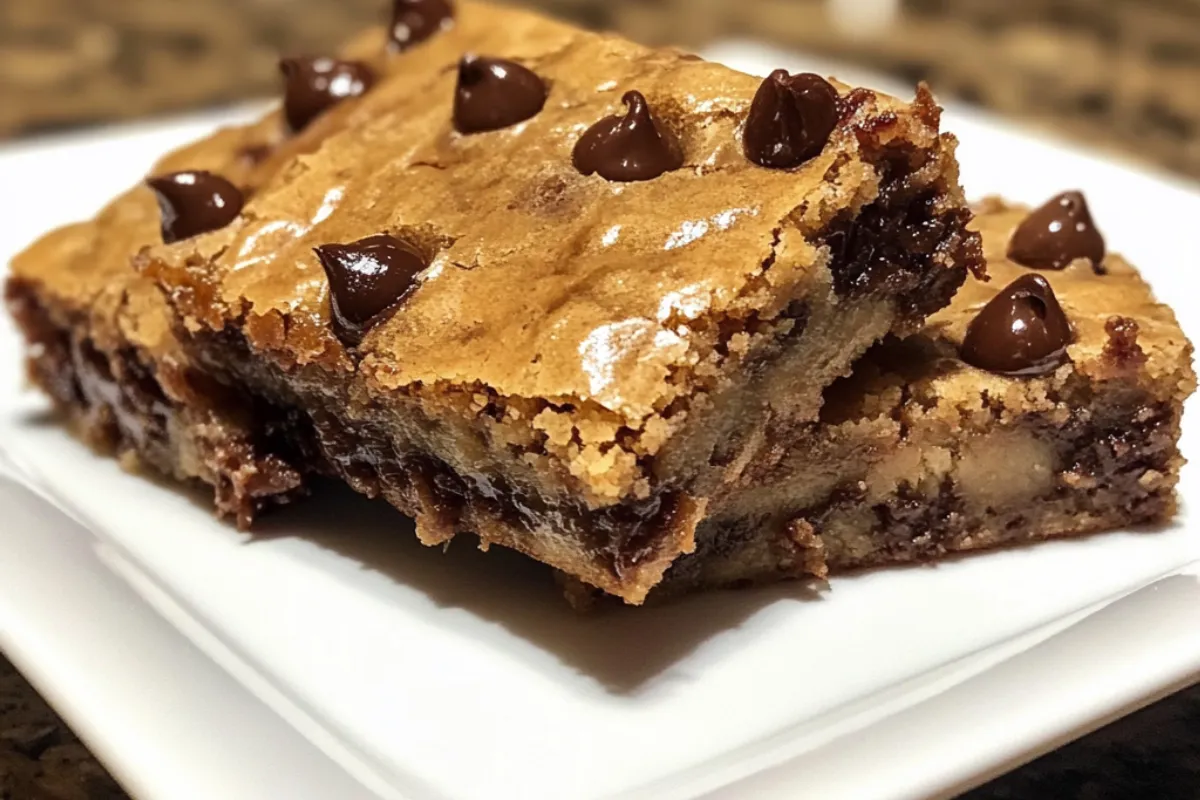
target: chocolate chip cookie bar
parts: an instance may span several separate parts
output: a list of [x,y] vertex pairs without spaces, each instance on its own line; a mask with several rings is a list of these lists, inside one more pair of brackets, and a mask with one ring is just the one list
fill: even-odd
[[[192,367],[173,332],[170,311],[158,287],[134,271],[129,259],[142,247],[160,238],[160,215],[153,199],[139,190],[116,199],[92,221],[71,225],[49,234],[15,258],[4,290],[7,306],[27,340],[28,377],[50,397],[81,437],[103,451],[114,451],[130,467],[148,467],[173,478],[210,484],[218,512],[246,527],[261,508],[289,501],[303,492],[303,473],[292,465],[291,444],[273,435],[277,413],[247,394],[219,384]],[[164,172],[181,166],[217,168],[240,182],[249,168],[238,154],[244,142],[253,140],[248,131],[225,131],[205,142],[166,157],[160,165]]]
[[[175,321],[156,283],[133,270],[131,258],[150,244],[184,238],[231,221],[241,211],[242,199],[290,160],[317,147],[336,106],[364,92],[374,80],[374,69],[359,61],[304,56],[280,61],[286,89],[283,109],[252,125],[224,130],[162,159],[147,184],[117,197],[93,219],[49,233],[13,260],[5,289],[6,304],[28,342],[28,378],[47,393],[80,436],[101,450],[113,451],[130,467],[148,467],[173,478],[211,485],[217,511],[247,528],[262,508],[285,503],[302,494],[315,460],[295,448],[297,438],[278,435],[294,425],[284,412],[234,387],[221,385],[194,367],[175,333]],[[400,40],[433,33],[450,12],[439,4],[397,2],[390,48],[401,49]],[[349,46],[348,51],[376,55],[384,35],[373,31]],[[171,209],[191,204],[187,218],[175,217]],[[427,18],[433,26],[423,33],[417,18]]]
[[674,51],[652,50],[513,10],[432,1],[397,3],[395,25],[354,44],[347,59],[290,71],[286,118],[292,130],[293,93],[326,97],[340,86],[353,98],[324,110],[300,132],[311,148],[284,140],[263,153],[271,168],[249,190],[216,173],[155,176],[165,238],[138,255],[138,269],[164,287],[190,359],[206,373],[284,413],[295,425],[284,435],[323,469],[417,517],[421,540],[436,545],[463,531],[512,547],[630,602],[639,603],[678,557],[691,550],[707,501],[771,447],[766,430],[816,419],[823,390],[884,334],[914,332],[983,260],[957,180],[953,138],[939,132],[939,110],[923,88],[912,103],[779,70],[764,81]]
[[856,568],[904,562],[926,562],[962,552],[1167,521],[1175,511],[1175,487],[1183,460],[1177,447],[1183,403],[1195,388],[1191,347],[1169,308],[1157,302],[1137,271],[1120,257],[1108,253],[1081,194],[1069,191],[1032,212],[994,199],[981,204],[974,224],[982,232],[990,282],[968,281],[948,308],[933,315],[920,335],[884,341],[858,362],[852,375],[829,388],[819,423],[767,429],[771,444],[711,505],[696,534],[697,550],[673,564],[660,592],[839,573]]

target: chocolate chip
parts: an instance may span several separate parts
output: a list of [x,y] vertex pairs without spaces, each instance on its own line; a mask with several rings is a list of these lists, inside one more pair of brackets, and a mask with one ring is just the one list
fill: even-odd
[[1015,376],[1033,376],[1049,373],[1067,361],[1066,348],[1073,336],[1070,325],[1049,283],[1040,275],[1026,274],[1011,283],[985,305],[968,327],[960,354],[967,363],[999,374]]
[[681,151],[669,133],[660,126],[652,114],[645,97],[639,91],[629,91],[621,98],[627,107],[627,114],[609,116],[592,125],[581,137],[574,148],[573,159],[576,169],[584,175],[597,173],[607,180],[625,182],[649,180],[682,166],[683,160]]
[[161,228],[163,241],[168,244],[222,228],[235,219],[241,211],[244,200],[242,192],[227,180],[218,175],[205,171],[184,171],[149,178],[146,182],[156,195],[161,214]]
[[743,150],[749,160],[764,167],[786,169],[799,165],[820,153],[826,144],[840,116],[841,110],[837,90],[827,81],[816,74],[802,73],[792,76],[782,69],[771,73],[760,86],[752,102],[743,134]]
[[390,48],[396,52],[401,52],[421,43],[440,31],[450,28],[454,23],[454,8],[450,0],[394,0],[390,36]]
[[1083,195],[1077,191],[1069,191],[1058,195],[1031,213],[1013,232],[1008,249],[1008,259],[1032,268],[1061,270],[1076,259],[1085,258],[1091,262],[1093,269],[1099,272],[1106,252],[1104,238],[1096,228]]
[[465,134],[496,130],[511,126],[535,116],[544,107],[548,88],[538,75],[520,64],[506,60],[466,55],[460,60],[453,112],[455,129]]
[[378,234],[347,244],[327,244],[316,247],[315,251],[326,273],[329,282],[335,334],[347,345],[357,345],[370,328],[377,324],[392,310],[406,299],[416,287],[416,277],[427,265],[421,253],[407,243],[387,234]]
[[279,65],[286,80],[284,103],[284,113],[289,128],[294,132],[300,131],[319,115],[346,98],[362,95],[373,85],[375,78],[373,71],[363,62],[345,61],[324,57],[310,57],[282,59]]

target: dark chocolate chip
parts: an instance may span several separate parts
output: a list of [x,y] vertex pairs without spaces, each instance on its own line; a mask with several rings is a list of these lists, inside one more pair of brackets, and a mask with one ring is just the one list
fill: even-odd
[[453,112],[455,129],[465,134],[496,130],[511,126],[535,116],[544,107],[548,88],[538,75],[520,64],[507,60],[466,55],[460,60]]
[[1099,272],[1106,252],[1104,239],[1094,224],[1084,196],[1079,191],[1069,191],[1058,195],[1030,214],[1013,232],[1008,248],[1008,259],[1032,268],[1061,270],[1076,259],[1085,258],[1091,262],[1093,269]]
[[241,211],[244,200],[242,192],[223,177],[206,171],[177,172],[149,178],[146,182],[156,195],[161,214],[161,228],[163,241],[168,244],[222,228],[234,220]]
[[814,157],[823,150],[840,116],[841,110],[837,90],[827,81],[816,74],[802,73],[792,76],[782,69],[773,72],[763,81],[752,102],[743,134],[743,149],[748,160],[765,167],[783,169],[794,167]]
[[683,159],[681,151],[669,132],[660,125],[654,117],[644,96],[639,91],[629,91],[621,98],[627,107],[627,114],[609,116],[592,125],[581,137],[574,148],[573,161],[578,171],[585,175],[597,173],[607,180],[625,182],[650,180],[682,166]]
[[985,305],[968,327],[961,351],[962,359],[972,365],[1000,374],[1014,376],[1033,376],[1049,373],[1067,361],[1066,347],[1072,340],[1072,329],[1049,283],[1040,275],[1026,274],[1011,283]]
[[364,63],[355,61],[345,61],[324,57],[283,58],[279,66],[286,80],[284,103],[284,113],[289,128],[294,132],[300,131],[319,115],[346,98],[362,95],[373,85],[375,78],[373,71]]
[[407,243],[387,234],[378,234],[347,244],[327,244],[316,247],[315,251],[327,275],[329,282],[335,334],[347,345],[357,345],[369,330],[409,296],[416,287],[416,277],[427,265],[421,253]]
[[401,52],[426,40],[438,32],[452,27],[454,23],[454,8],[450,0],[393,0],[393,10],[390,31],[390,47],[393,51]]

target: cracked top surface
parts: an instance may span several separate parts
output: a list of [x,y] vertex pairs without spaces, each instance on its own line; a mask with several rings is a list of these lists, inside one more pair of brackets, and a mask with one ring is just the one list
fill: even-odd
[[[151,251],[148,261],[196,325],[240,325],[252,347],[286,364],[316,362],[336,370],[358,369],[368,385],[384,391],[421,385],[485,387],[503,396],[544,398],[565,403],[594,402],[632,421],[645,419],[688,390],[668,380],[673,371],[698,362],[692,338],[706,336],[725,319],[772,318],[811,287],[828,286],[828,251],[813,236],[841,210],[860,207],[878,194],[879,172],[861,160],[858,130],[869,126],[874,147],[901,142],[920,151],[952,146],[937,135],[937,110],[926,93],[914,106],[869,93],[819,156],[794,171],[767,170],[747,162],[741,152],[740,127],[760,79],[670,51],[646,49],[614,37],[587,33],[523,12],[461,2],[454,28],[399,56],[382,57],[382,34],[368,33],[346,53],[387,71],[372,91],[318,120],[249,176],[255,189],[240,219],[226,229]],[[421,283],[395,314],[368,333],[352,360],[330,330],[327,281],[311,248],[321,244],[350,242],[383,231],[414,244],[431,259]],[[645,94],[659,119],[680,139],[685,167],[641,183],[613,183],[575,171],[570,154],[579,134],[599,118],[622,111],[621,95],[636,88]],[[456,60],[467,51],[515,60],[533,69],[551,84],[545,109],[531,120],[499,131],[462,136],[451,129]],[[137,189],[128,202],[147,205],[148,193]]]

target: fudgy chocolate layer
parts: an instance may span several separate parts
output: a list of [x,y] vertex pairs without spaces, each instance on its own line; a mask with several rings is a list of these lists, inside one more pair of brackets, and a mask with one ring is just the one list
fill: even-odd
[[[1049,430],[1044,420],[1029,418],[1020,424],[1055,448],[1063,466],[1051,492],[1027,498],[1027,502],[987,509],[985,514],[972,513],[948,481],[932,499],[908,489],[897,494],[891,502],[869,505],[878,523],[863,533],[878,543],[874,551],[864,554],[843,553],[829,565],[831,569],[845,569],[883,563],[932,559],[945,553],[977,546],[972,537],[982,532],[988,536],[985,547],[1044,538],[1065,526],[1064,532],[1080,534],[1103,528],[1138,525],[1168,519],[1175,509],[1174,482],[1164,476],[1176,473],[1182,460],[1176,447],[1179,430],[1179,410],[1160,403],[1113,411],[1096,420],[1086,420],[1086,413],[1074,413],[1064,427]],[[847,487],[825,508],[813,509],[802,517],[818,534],[833,516],[861,503],[852,487]]]
[[[176,479],[201,481],[212,486],[217,513],[235,519],[242,528],[248,527],[255,514],[267,507],[289,502],[304,492],[303,477],[294,465],[303,463],[299,437],[280,435],[292,425],[281,425],[275,411],[259,401],[251,401],[197,375],[156,375],[154,368],[140,359],[135,347],[123,347],[111,352],[102,351],[88,335],[84,321],[64,326],[41,300],[32,284],[12,279],[6,286],[6,301],[28,342],[28,377],[47,393],[85,441],[99,449],[130,457]],[[169,399],[164,386],[190,397],[186,405]]]
[[[498,543],[523,551],[522,535],[539,533],[569,540],[571,552],[594,563],[614,583],[640,564],[658,557],[663,546],[681,535],[689,538],[702,505],[682,491],[664,489],[648,497],[601,508],[590,508],[569,498],[552,497],[511,483],[503,475],[487,472],[459,473],[434,453],[416,448],[400,452],[385,427],[369,421],[348,419],[335,403],[319,409],[302,408],[297,400],[282,400],[279,378],[260,373],[243,363],[233,380],[272,389],[271,409],[288,408],[272,417],[274,435],[285,442],[287,451],[298,454],[312,472],[337,477],[367,497],[384,499],[418,520],[418,533],[426,544],[441,544],[460,531],[479,534],[485,543]],[[232,364],[223,355],[246,350],[237,333],[229,329],[210,343],[220,350],[225,368]],[[499,526],[519,533],[509,538],[494,531]]]

